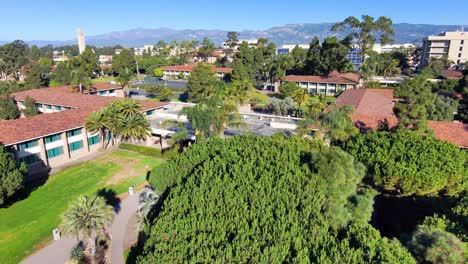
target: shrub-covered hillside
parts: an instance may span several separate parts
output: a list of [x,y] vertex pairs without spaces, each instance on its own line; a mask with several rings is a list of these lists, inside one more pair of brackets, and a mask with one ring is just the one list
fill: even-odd
[[212,263],[414,263],[414,258],[396,241],[391,241],[380,236],[379,232],[367,224],[372,211],[372,200],[374,193],[359,185],[365,173],[363,166],[355,162],[352,156],[337,148],[328,148],[318,143],[294,137],[287,138],[281,135],[270,137],[243,136],[227,139],[211,139],[205,143],[197,144],[184,153],[153,171],[150,181],[160,191],[167,187],[159,214],[153,224],[143,255],[139,257],[139,263],[176,263],[187,262]]

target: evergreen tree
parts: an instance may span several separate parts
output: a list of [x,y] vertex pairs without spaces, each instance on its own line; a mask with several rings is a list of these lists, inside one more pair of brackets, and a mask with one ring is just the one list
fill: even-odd
[[47,87],[49,84],[48,72],[46,68],[45,68],[39,64],[35,64],[31,69],[28,74],[28,75],[25,79],[25,86],[31,89],[45,87]]
[[189,99],[196,101],[200,101],[214,94],[216,90],[218,81],[215,76],[215,74],[210,64],[201,63],[194,67],[189,76],[187,86]]
[[14,102],[10,96],[8,95],[0,95],[0,119],[6,120],[11,119],[15,119],[19,117],[20,113]]
[[22,111],[25,117],[28,117],[36,115],[40,113],[38,110],[36,103],[36,101],[34,98],[27,96],[25,97],[24,103],[25,109]]
[[24,181],[27,171],[26,165],[22,162],[20,166],[17,165],[15,160],[12,155],[5,150],[3,146],[0,146],[0,205],[4,204],[8,199],[10,197],[23,187]]

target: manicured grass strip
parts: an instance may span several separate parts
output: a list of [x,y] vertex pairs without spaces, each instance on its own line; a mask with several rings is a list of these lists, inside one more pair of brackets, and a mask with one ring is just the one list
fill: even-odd
[[[13,263],[19,263],[24,257],[33,253],[43,244],[52,238],[52,229],[58,226],[61,215],[71,201],[81,194],[91,194],[103,188],[113,190],[118,194],[126,192],[130,185],[137,186],[145,183],[146,173],[145,166],[155,167],[163,161],[139,154],[117,151],[92,161],[85,162],[79,165],[71,167],[51,176],[47,182],[34,191],[25,199],[17,202],[8,208],[0,208],[0,263],[4,264]],[[130,165],[134,167],[133,174],[128,175],[112,184],[107,183],[115,175]]]

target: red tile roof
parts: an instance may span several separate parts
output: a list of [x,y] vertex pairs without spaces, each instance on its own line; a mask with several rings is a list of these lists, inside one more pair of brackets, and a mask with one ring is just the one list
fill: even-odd
[[298,82],[305,82],[322,83],[326,83],[349,84],[359,84],[359,77],[357,74],[353,73],[344,73],[332,72],[332,73],[326,76],[308,75],[288,75],[285,77],[285,81]]
[[441,74],[441,78],[442,77],[446,79],[451,79],[458,80],[463,77],[463,73],[462,72],[457,70],[448,69],[446,70],[442,70]]
[[[122,89],[122,87],[118,84],[114,84],[103,82],[99,82],[92,84],[92,86],[88,89],[85,88],[83,92],[84,93],[92,92],[105,91],[111,90]],[[61,92],[68,93],[78,93],[79,91],[79,87],[77,86],[65,85],[67,86],[52,87],[52,88],[57,90],[55,91],[61,90]]]
[[[176,65],[174,66],[166,66],[162,67],[163,70],[170,71],[192,71],[194,67],[195,66],[189,65]],[[228,73],[232,72],[232,68],[228,68],[212,67],[213,72]]]
[[339,107],[347,105],[354,106],[355,111],[351,116],[357,127],[363,129],[378,129],[380,123],[387,119],[390,127],[395,126],[398,122],[393,110],[394,106],[393,99],[393,90],[385,89],[350,89],[352,90],[347,90],[338,96],[335,104],[330,107]]
[[434,131],[434,136],[440,139],[454,144],[460,147],[464,148],[468,148],[468,125],[460,122],[452,121],[454,122],[448,121],[428,121],[428,127]]
[[[30,117],[13,120],[0,120],[0,144],[9,145],[45,136],[80,127],[83,127],[86,117],[92,112],[104,107],[111,102],[119,99],[114,97],[106,97],[93,95],[73,93],[65,87],[47,88],[36,89],[14,93],[11,96],[18,101],[24,101],[25,97],[29,96],[35,99],[38,103],[71,107],[74,109],[51,113],[42,114]],[[168,103],[161,102],[145,101],[140,101],[143,111],[151,110],[162,107]]]

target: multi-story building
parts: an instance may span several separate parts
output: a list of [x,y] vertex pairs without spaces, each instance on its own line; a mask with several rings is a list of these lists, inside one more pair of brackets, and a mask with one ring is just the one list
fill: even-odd
[[277,48],[276,53],[278,55],[284,55],[288,54],[297,46],[305,50],[308,50],[310,45],[308,44],[283,44],[285,45],[281,45]]
[[113,59],[113,56],[111,55],[101,55],[100,54],[99,59],[100,64],[111,64]]
[[[28,167],[28,172],[32,174],[64,164],[98,151],[100,147],[101,137],[98,133],[86,130],[84,126],[86,117],[91,113],[118,99],[110,96],[95,96],[91,90],[88,95],[74,92],[68,86],[58,88],[43,88],[13,93],[12,96],[19,109],[23,109],[26,96],[35,99],[37,108],[41,114],[29,117],[12,120],[0,120],[0,145],[2,145],[13,154],[18,162],[25,162]],[[141,101],[143,111],[149,116],[153,115],[155,110],[163,107],[167,103],[145,101]],[[95,91],[97,95],[103,91]]]
[[[255,47],[257,45],[258,41],[257,39],[239,39],[234,48],[234,50],[237,50],[240,45],[244,42],[246,42],[249,46],[250,47]],[[228,49],[229,47],[227,43],[225,42],[223,42],[222,45],[223,49]]]
[[285,77],[284,81],[290,82],[294,82],[299,85],[299,87],[306,89],[309,93],[314,94],[321,94],[331,96],[338,94],[341,92],[346,90],[360,88],[362,85],[362,81],[358,74],[352,73],[340,73],[336,71],[332,71],[329,75],[325,76],[299,75],[289,75]]
[[[184,74],[184,78],[188,78],[189,75],[190,77],[190,72],[193,70],[194,66],[190,65],[177,65],[173,66],[168,66],[162,67],[164,78],[169,79],[173,79],[178,78],[179,74],[182,73]],[[225,74],[232,72],[231,68],[212,67],[212,69],[215,73],[216,77],[221,78],[223,78]]]
[[421,59],[421,64],[426,66],[430,58],[439,58],[445,56],[451,61],[455,64],[460,64],[468,61],[468,32],[459,31],[461,32],[446,32],[442,33],[437,36],[428,36],[423,39],[423,43]]
[[416,45],[411,43],[405,43],[401,44],[390,44],[386,45],[376,44],[373,45],[373,51],[377,52],[378,53],[387,53],[399,50],[400,49],[416,49]]

